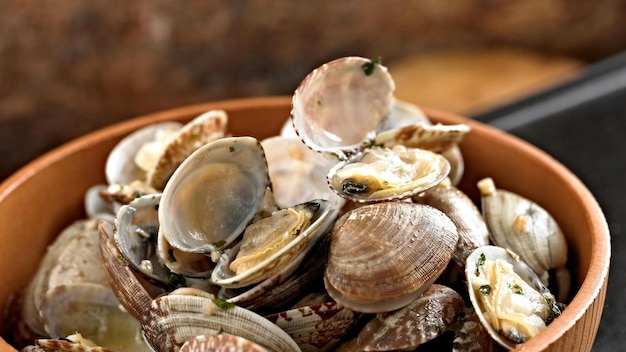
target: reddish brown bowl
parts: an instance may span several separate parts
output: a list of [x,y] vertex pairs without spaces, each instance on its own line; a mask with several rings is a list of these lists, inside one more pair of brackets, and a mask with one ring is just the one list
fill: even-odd
[[[225,109],[229,114],[229,129],[235,135],[250,135],[261,138],[277,134],[289,113],[291,100],[287,97],[272,97],[224,101],[190,106],[139,117],[89,134],[52,151],[35,160],[0,184],[0,302],[4,306],[13,293],[26,284],[33,274],[47,246],[66,225],[84,216],[83,197],[89,186],[104,182],[104,164],[109,151],[125,135],[147,124],[169,120],[186,121],[209,109]],[[514,137],[484,125],[452,114],[426,109],[427,115],[434,121],[448,124],[464,122],[473,128],[461,145],[466,163],[466,171],[460,187],[476,200],[478,194],[475,181],[487,176],[494,178],[499,187],[519,193],[539,203],[553,215],[562,227],[569,245],[575,295],[561,316],[540,333],[517,350],[524,351],[590,351],[598,328],[606,292],[610,255],[610,238],[605,218],[595,199],[581,181],[557,161],[538,149]],[[12,346],[0,339],[0,351],[16,351]],[[7,323],[3,322],[1,328],[6,328]]]

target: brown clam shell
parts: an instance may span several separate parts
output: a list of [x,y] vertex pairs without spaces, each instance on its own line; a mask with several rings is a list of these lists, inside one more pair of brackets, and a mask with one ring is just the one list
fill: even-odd
[[358,346],[365,351],[379,351],[412,350],[421,344],[431,340],[443,334],[454,321],[456,316],[462,312],[465,306],[463,299],[456,291],[443,285],[433,284],[420,297],[401,309],[391,312],[378,314],[364,326],[358,336]]
[[419,296],[444,270],[452,255],[458,239],[456,228],[450,219],[440,211],[429,206],[404,202],[387,202],[363,206],[346,213],[338,220],[332,231],[328,262],[325,272],[325,285],[331,297],[348,308],[363,312],[382,312],[400,308]]

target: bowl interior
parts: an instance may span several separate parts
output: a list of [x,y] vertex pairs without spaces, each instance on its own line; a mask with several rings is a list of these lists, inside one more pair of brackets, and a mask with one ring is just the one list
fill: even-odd
[[[6,180],[0,187],[0,266],[3,270],[0,276],[0,303],[4,306],[14,293],[26,284],[35,271],[46,247],[65,226],[84,216],[83,197],[89,186],[104,182],[104,165],[108,153],[121,138],[140,127],[153,122],[172,120],[187,121],[209,109],[225,109],[229,115],[229,129],[233,135],[251,135],[260,139],[277,134],[289,115],[290,101],[288,97],[274,97],[226,101],[190,106],[133,119],[90,134],[65,145],[37,159]],[[460,187],[475,199],[479,198],[475,182],[484,177],[492,177],[498,186],[521,194],[535,201],[552,213],[561,226],[567,238],[570,249],[570,267],[572,271],[574,296],[565,312],[542,333],[525,344],[528,350],[554,349],[565,340],[577,350],[590,350],[598,327],[606,288],[609,260],[609,234],[604,217],[594,198],[578,179],[552,158],[521,140],[481,124],[451,114],[425,110],[432,120],[446,124],[467,123],[473,128],[461,145],[467,167]],[[15,351],[12,347],[0,340],[0,351]],[[576,341],[572,340],[577,334],[585,334]],[[6,323],[2,322],[0,326],[4,332]]]

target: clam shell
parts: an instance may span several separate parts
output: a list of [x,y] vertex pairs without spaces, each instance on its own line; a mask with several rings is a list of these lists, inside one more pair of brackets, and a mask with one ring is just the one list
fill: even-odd
[[470,127],[464,124],[450,125],[437,124],[435,125],[419,123],[383,131],[377,134],[373,144],[391,148],[395,145],[403,145],[409,148],[419,148],[428,150],[439,153],[443,152],[458,144],[469,131]]
[[331,167],[336,164],[336,158],[330,158],[323,154],[314,151],[308,148],[297,137],[293,138],[274,136],[260,142],[265,152],[275,201],[279,208],[287,208],[314,199],[325,199],[330,201],[337,210],[344,206],[345,200],[330,190],[327,184],[326,176]]
[[359,333],[357,342],[360,348],[366,351],[379,351],[412,350],[418,346],[439,336],[445,332],[459,314],[464,310],[465,304],[462,298],[456,291],[443,285],[433,284],[419,297],[401,309],[392,312],[376,314],[364,327]]
[[[552,320],[559,312],[554,298],[531,268],[522,261],[518,255],[505,248],[490,245],[477,248],[468,257],[466,262],[465,273],[470,300],[479,319],[491,337],[504,348],[515,349],[521,341],[514,341],[508,338],[524,339],[513,330],[509,330],[504,326],[513,326],[517,329],[516,324],[535,326],[540,330],[546,321]],[[487,262],[501,261],[512,266],[512,271],[519,276],[524,283],[516,281],[501,269],[496,268],[498,276],[492,279],[488,285],[482,285],[478,288],[474,287],[481,283],[475,283]],[[487,308],[501,321],[502,328],[508,331],[497,331],[489,322]],[[499,295],[488,300],[494,305],[483,305],[480,295],[488,296],[493,295]],[[517,306],[520,310],[513,312]]]
[[296,308],[266,316],[267,319],[274,323],[292,337],[303,351],[326,351],[330,350],[336,346],[344,336],[346,336],[359,320],[360,314],[354,312],[346,308],[335,302],[327,302],[320,304]]
[[175,122],[164,122],[161,123],[149,125],[130,134],[121,140],[111,151],[106,161],[105,168],[105,172],[107,184],[130,184],[133,180],[146,180],[146,171],[137,165],[134,159],[136,154],[144,144],[154,140],[159,131],[169,130],[170,131],[175,131],[181,128],[182,124]]
[[221,110],[212,110],[202,114],[183,126],[170,141],[159,156],[155,165],[147,172],[146,179],[148,184],[158,190],[162,190],[169,179],[179,165],[190,155],[196,150],[203,145],[210,142],[224,137],[226,132],[228,119],[225,111]]
[[209,254],[223,247],[227,248],[243,230],[247,224],[254,216],[263,200],[269,180],[264,153],[258,141],[251,137],[233,137],[219,139],[205,145],[197,150],[184,161],[172,176],[164,189],[159,210],[159,236],[163,236],[171,246],[185,252]]
[[270,352],[260,345],[255,343],[240,336],[231,335],[221,333],[223,334],[208,334],[197,336],[185,342],[180,348],[179,352],[235,352],[239,351],[258,352]]
[[[306,76],[295,91],[292,100],[291,120],[298,135],[311,149],[337,154],[342,158],[360,148],[362,144],[372,139],[382,123],[390,114],[392,102],[392,95],[395,85],[386,67],[361,57],[345,57],[327,63],[319,67]],[[374,69],[368,74],[363,67]]]
[[438,185],[414,197],[414,201],[432,206],[441,211],[449,217],[455,225],[459,235],[459,239],[453,257],[456,263],[463,269],[467,256],[475,249],[489,244],[489,233],[486,225],[479,210],[470,198],[462,191],[448,183],[443,182]]
[[546,210],[536,203],[518,194],[501,189],[497,189],[492,179],[486,178],[478,182],[481,195],[481,202],[483,217],[489,230],[491,240],[498,246],[507,248],[518,254],[529,267],[547,283],[548,270],[564,267],[567,261],[567,242],[558,224]]
[[407,198],[433,187],[446,178],[450,170],[450,163],[440,154],[421,149],[397,146],[392,149],[375,147],[365,149],[347,161],[339,163],[328,172],[328,182],[331,188],[339,195],[352,201],[362,203],[369,203],[402,199]]
[[328,262],[325,272],[324,280],[327,291],[334,300],[351,309],[363,312],[382,312],[400,308],[418,297],[446,268],[458,240],[458,235],[455,227],[451,220],[441,212],[429,206],[404,202],[386,202],[363,206],[342,215],[336,223],[332,231]]
[[487,331],[480,321],[474,309],[468,307],[464,316],[464,320],[462,325],[455,333],[452,352],[492,352],[494,343]]
[[302,262],[315,243],[329,230],[337,216],[337,212],[328,201],[319,199],[294,207],[294,209],[301,207],[313,212],[308,226],[300,230],[298,235],[292,240],[242,273],[235,274],[229,267],[236,255],[239,247],[237,246],[230,251],[226,250],[221,256],[211,276],[211,282],[222,287],[242,287],[263,281],[276,273],[289,263],[292,272]]

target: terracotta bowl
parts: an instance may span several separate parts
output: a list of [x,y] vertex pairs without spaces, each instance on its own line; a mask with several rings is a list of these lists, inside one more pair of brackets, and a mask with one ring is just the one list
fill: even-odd
[[[33,274],[46,247],[65,226],[84,216],[83,199],[86,190],[92,185],[104,182],[104,164],[108,153],[119,140],[130,132],[150,123],[168,120],[186,121],[209,109],[220,108],[228,111],[230,130],[234,135],[251,135],[260,139],[278,133],[290,110],[290,99],[286,97],[271,97],[217,102],[180,108],[137,118],[94,132],[67,144],[37,159],[0,184],[0,303],[5,305],[13,293],[25,285]],[[483,177],[492,176],[499,187],[517,192],[537,202],[554,215],[566,235],[570,249],[570,268],[573,273],[573,297],[563,314],[538,335],[524,344],[519,351],[590,351],[598,328],[606,292],[610,252],[610,238],[605,218],[595,199],[577,177],[548,155],[523,141],[492,128],[458,116],[433,110],[425,110],[433,121],[451,124],[462,122],[471,126],[472,130],[461,145],[466,162],[466,171],[460,187],[476,200],[478,196],[476,181]],[[0,339],[0,351],[16,351],[12,346]],[[5,330],[7,323],[3,322],[1,327]]]

